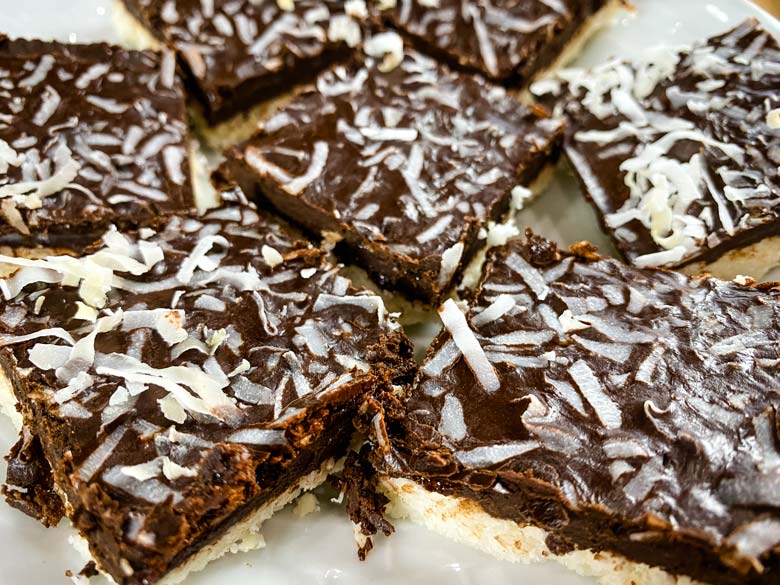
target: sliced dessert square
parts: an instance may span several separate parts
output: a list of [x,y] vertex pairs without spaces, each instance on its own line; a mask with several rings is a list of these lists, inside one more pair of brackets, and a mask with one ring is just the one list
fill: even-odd
[[492,250],[470,309],[449,299],[439,311],[445,329],[430,350],[404,412],[386,424],[389,440],[381,433],[377,464],[392,514],[409,517],[445,535],[477,547],[500,558],[521,562],[555,559],[582,574],[599,577],[603,583],[775,583],[780,573],[780,521],[776,488],[780,475],[778,412],[780,385],[780,286],[733,282],[629,266],[598,256],[586,242],[564,252],[542,238],[529,237]]
[[195,207],[189,159],[189,137],[183,88],[174,74],[175,64],[171,54],[129,51],[105,44],[81,45],[10,39],[0,34],[0,244],[28,248],[38,245],[79,248],[89,244],[112,224],[126,227],[151,225],[173,212],[188,212]]
[[206,137],[215,144],[232,141],[237,136],[247,137],[254,132],[256,121],[266,114],[271,99],[290,92],[295,86],[312,81],[318,73],[336,62],[347,60],[361,40],[366,5],[338,0],[116,0],[114,10],[120,33],[134,46],[148,47],[167,46],[176,52],[186,75],[187,85],[196,101],[197,111]]
[[526,189],[555,158],[563,131],[561,123],[550,119],[544,109],[524,107],[498,86],[490,85],[478,77],[452,71],[415,51],[404,51],[400,36],[387,31],[366,42],[366,51],[377,56],[361,64],[336,67],[317,78],[316,89],[303,93],[263,124],[262,131],[245,143],[229,151],[223,172],[239,183],[247,194],[266,198],[283,215],[315,234],[326,233],[340,240],[347,257],[365,269],[383,287],[402,291],[412,298],[433,304],[449,291],[480,244],[480,231],[492,220],[501,220],[510,205],[513,192],[520,200],[528,194]]
[[377,0],[371,4],[376,18],[381,22],[398,30],[419,50],[433,56],[452,67],[478,73],[493,81],[509,87],[521,87],[545,70],[552,70],[572,59],[592,34],[618,9],[627,4],[621,0],[438,0],[433,2],[422,0]]
[[555,95],[570,123],[564,148],[586,194],[599,213],[604,226],[625,258],[637,265],[681,268],[688,273],[707,271],[727,279],[743,274],[760,279],[771,267],[780,264],[780,91],[780,48],[776,39],[751,19],[731,31],[685,50],[662,48],[647,51],[635,62],[614,61],[590,71],[563,71],[557,79],[539,81],[531,90],[542,96]]
[[244,549],[263,543],[255,534],[261,522],[299,494],[321,484],[347,451],[360,404],[389,392],[415,369],[408,341],[376,295],[354,289],[325,258],[324,251],[298,241],[288,230],[248,206],[232,205],[198,218],[175,216],[156,231],[146,228],[130,234],[112,230],[84,257],[54,256],[39,260],[1,257],[17,270],[0,282],[5,301],[0,318],[0,363],[25,421],[20,443],[14,448],[6,493],[11,503],[53,525],[64,512],[54,495],[61,494],[67,515],[86,542],[98,569],[121,585],[178,582],[231,549]]

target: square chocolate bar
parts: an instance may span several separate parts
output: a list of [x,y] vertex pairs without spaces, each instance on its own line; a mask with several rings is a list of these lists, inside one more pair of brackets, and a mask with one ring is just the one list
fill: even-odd
[[326,259],[323,251],[301,242],[288,229],[252,208],[236,204],[211,212],[203,218],[173,217],[156,232],[148,227],[128,234],[112,230],[84,257],[54,256],[39,260],[0,257],[18,269],[0,282],[6,300],[0,314],[0,365],[14,392],[24,419],[22,438],[11,454],[6,492],[11,504],[54,525],[64,511],[85,541],[98,569],[121,585],[177,582],[234,547],[249,548],[263,543],[256,535],[260,524],[296,496],[321,484],[347,451],[360,405],[405,382],[415,368],[409,342],[377,296],[353,288]]
[[445,329],[430,350],[403,415],[386,423],[389,441],[380,433],[378,466],[392,511],[501,558],[522,562],[555,559],[583,574],[603,578],[605,583],[663,583],[760,584],[777,582],[780,571],[780,515],[778,511],[780,372],[780,286],[689,277],[678,273],[632,267],[598,256],[587,243],[563,253],[547,240],[531,237],[491,250],[473,305],[464,307],[449,299],[439,311]]
[[613,61],[590,71],[564,71],[556,79],[541,81],[531,89],[542,97],[552,95],[559,99],[558,110],[570,120],[565,150],[587,196],[601,216],[602,223],[625,258],[638,266],[678,267],[689,273],[704,271],[729,279],[741,274],[759,278],[780,262],[780,51],[777,40],[751,19],[733,30],[683,51],[661,48],[646,51],[636,62]]
[[302,94],[264,123],[261,133],[229,152],[224,172],[239,182],[247,194],[266,198],[285,216],[316,234],[327,233],[341,240],[345,256],[367,270],[384,287],[401,291],[413,298],[434,304],[454,286],[463,267],[481,244],[480,232],[491,221],[501,220],[510,205],[513,190],[520,200],[527,195],[526,189],[556,157],[563,124],[550,119],[544,109],[522,106],[500,87],[489,84],[478,77],[452,71],[415,51],[405,51],[397,33],[387,32],[367,41],[366,51],[378,56],[358,65],[336,67],[317,78],[316,89]]
[[379,21],[399,31],[419,50],[432,56],[453,67],[480,74],[493,81],[509,87],[523,86],[541,72],[552,69],[571,59],[601,23],[625,3],[620,0],[377,0],[371,4],[375,16]]
[[12,40],[0,34],[0,244],[28,248],[36,245],[81,248],[100,236],[110,224],[126,227],[152,225],[173,212],[188,212],[195,207],[189,159],[189,137],[183,88],[174,74],[175,63],[172,54],[128,51],[104,44],[74,45],[40,41]]
[[241,126],[254,127],[250,110],[261,103],[259,111],[264,112],[263,103],[315,78],[317,74],[335,62],[347,60],[362,39],[365,5],[333,0],[121,0],[115,9],[121,33],[135,44],[143,46],[166,46],[176,52],[186,74],[187,84],[198,105],[198,112],[210,127],[225,122],[239,114],[247,114],[236,118],[237,127],[229,124],[230,132],[241,132]]

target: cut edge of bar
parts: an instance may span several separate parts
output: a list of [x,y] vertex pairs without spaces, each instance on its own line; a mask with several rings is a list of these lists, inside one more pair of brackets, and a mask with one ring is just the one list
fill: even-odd
[[416,482],[401,478],[381,477],[378,481],[378,490],[391,500],[385,511],[391,518],[406,519],[450,540],[472,547],[498,559],[524,565],[552,560],[557,562],[581,576],[594,578],[602,585],[618,585],[626,583],[635,583],[639,585],[706,585],[687,576],[675,576],[659,568],[632,561],[614,553],[579,550],[560,555],[555,554],[546,546],[547,530],[531,525],[522,526],[510,520],[496,518],[490,515],[476,502],[455,496],[445,496],[428,490]]

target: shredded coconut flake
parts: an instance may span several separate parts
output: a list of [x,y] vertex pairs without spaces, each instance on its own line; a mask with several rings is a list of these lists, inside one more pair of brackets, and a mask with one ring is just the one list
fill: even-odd
[[157,458],[153,460],[145,463],[132,466],[123,466],[120,468],[122,473],[139,481],[146,481],[160,474],[160,462]]
[[272,268],[274,268],[284,262],[284,259],[280,252],[279,252],[274,248],[267,245],[263,245],[261,249],[261,253],[265,262]]
[[251,429],[243,429],[232,434],[226,439],[229,442],[254,445],[286,445],[287,441],[283,430],[273,429],[261,429],[253,428]]
[[573,316],[572,312],[567,308],[558,318],[564,332],[578,331],[590,328],[589,324],[582,321]]
[[585,398],[593,408],[602,424],[608,428],[620,428],[622,425],[622,416],[619,408],[605,392],[602,384],[596,377],[592,370],[584,360],[579,360],[572,365],[569,369],[569,373]]
[[310,165],[304,175],[295,178],[285,184],[283,188],[287,192],[293,195],[299,195],[309,185],[321,175],[327,162],[329,151],[328,143],[321,141],[315,143]]
[[383,57],[383,61],[378,67],[381,72],[388,72],[396,68],[403,61],[404,47],[402,38],[395,32],[389,31],[377,34],[365,41],[364,46],[364,50],[366,54],[372,57]]
[[192,478],[197,476],[198,474],[197,470],[187,467],[182,466],[173,461],[168,456],[164,456],[161,458],[162,462],[162,473],[168,480],[173,481],[183,478]]
[[498,320],[513,309],[517,305],[514,297],[505,294],[501,294],[486,308],[480,313],[472,318],[472,324],[477,327],[480,327]]
[[770,129],[775,130],[780,129],[780,108],[779,108],[768,111],[766,118],[766,122]]
[[82,464],[79,470],[79,476],[82,481],[89,481],[108,459],[122,440],[127,431],[127,426],[119,426],[110,435],[103,440],[100,444],[85,460]]
[[343,41],[351,48],[357,47],[360,43],[362,38],[362,33],[359,24],[347,14],[337,14],[330,18],[327,35],[329,40],[334,42]]
[[729,542],[735,546],[741,555],[753,558],[757,558],[780,543],[780,521],[770,518],[758,520],[741,527],[728,538]]
[[464,250],[464,242],[459,242],[446,250],[442,255],[440,271],[437,284],[440,290],[444,290],[449,284],[458,269]]
[[370,313],[375,313],[379,321],[384,321],[387,313],[382,298],[375,295],[353,296],[341,296],[322,293],[318,296],[313,309],[316,312],[323,311],[335,307],[347,305],[359,307]]
[[537,269],[532,266],[522,257],[516,253],[512,253],[507,259],[506,264],[521,277],[537,297],[541,301],[545,300],[549,293],[549,289],[541,273]]
[[462,353],[473,373],[484,389],[488,392],[494,392],[500,388],[501,384],[493,366],[490,362],[476,337],[470,328],[465,316],[453,299],[449,299],[439,308],[439,315],[445,327],[452,336],[453,340]]
[[458,451],[454,453],[459,462],[468,467],[477,468],[494,465],[502,462],[508,459],[522,455],[540,447],[539,443],[535,441],[522,441],[497,445],[480,447],[465,451]]
[[455,441],[459,441],[465,438],[467,433],[467,428],[464,419],[462,404],[458,398],[450,394],[445,397],[444,405],[441,410],[441,420],[439,426],[439,431],[444,435]]

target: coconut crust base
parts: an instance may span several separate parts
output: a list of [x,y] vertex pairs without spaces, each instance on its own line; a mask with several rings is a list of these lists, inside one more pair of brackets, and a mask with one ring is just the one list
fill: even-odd
[[501,560],[522,564],[553,560],[582,576],[594,578],[603,585],[705,585],[686,576],[674,576],[661,569],[632,561],[611,553],[580,550],[557,556],[545,545],[548,532],[536,526],[521,526],[513,521],[495,518],[486,513],[478,503],[463,498],[446,496],[428,490],[411,480],[385,477],[378,481],[378,489],[391,500],[385,512],[391,517],[407,519],[453,541],[473,547]]

